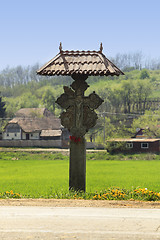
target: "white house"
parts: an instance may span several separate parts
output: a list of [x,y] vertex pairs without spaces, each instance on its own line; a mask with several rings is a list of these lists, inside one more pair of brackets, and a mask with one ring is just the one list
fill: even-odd
[[9,121],[5,127],[2,137],[3,140],[32,140],[47,139],[51,139],[56,140],[63,138],[63,133],[66,134],[66,132],[62,127],[60,121],[60,119],[54,116],[51,112],[44,108],[23,108],[18,111],[15,115],[17,116],[10,121]]

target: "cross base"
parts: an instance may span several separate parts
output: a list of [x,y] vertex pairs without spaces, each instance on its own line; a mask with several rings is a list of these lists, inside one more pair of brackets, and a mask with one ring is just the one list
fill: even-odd
[[70,159],[69,178],[69,188],[70,190],[79,191],[85,191],[86,185],[85,187],[86,179],[86,142],[84,137],[81,137],[81,141],[79,142],[70,141]]

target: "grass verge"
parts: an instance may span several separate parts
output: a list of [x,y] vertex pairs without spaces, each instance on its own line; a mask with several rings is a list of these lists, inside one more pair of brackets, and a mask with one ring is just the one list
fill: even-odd
[[[68,191],[66,194],[64,191],[54,192],[50,195],[47,196],[48,199],[74,199],[93,200],[130,200],[149,201],[160,201],[160,191],[159,193],[152,191],[151,191],[146,188],[142,189],[140,188],[129,190],[125,189],[121,189],[113,187],[103,191],[91,193],[87,192],[86,193],[82,192]],[[14,193],[11,189],[11,191],[7,191],[2,193],[0,193],[0,199],[4,199],[11,198],[17,199],[24,198],[23,196],[18,193]]]

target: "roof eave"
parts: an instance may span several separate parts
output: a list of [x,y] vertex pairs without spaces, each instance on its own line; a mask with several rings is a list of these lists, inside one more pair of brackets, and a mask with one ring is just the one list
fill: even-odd
[[101,72],[103,73],[97,73],[99,72],[95,73],[88,73],[88,72],[85,74],[79,73],[75,73],[69,74],[65,72],[63,74],[62,72],[58,73],[59,72],[55,73],[52,71],[48,72],[50,71],[45,71],[44,69],[41,71],[37,71],[37,74],[44,76],[71,76],[72,78],[73,74],[82,75],[86,75],[87,77],[92,76],[116,76],[125,75],[122,71],[118,72],[112,72],[114,73],[107,72],[109,73],[105,73]]
[[[113,63],[108,59],[105,56],[102,52],[98,51],[60,51],[58,54],[47,63],[40,68],[37,72],[37,74],[45,76],[60,76],[58,75],[67,76],[73,76],[73,74],[83,75],[90,76],[112,76],[117,75],[115,76],[124,75],[124,73]],[[79,69],[68,70],[65,65],[64,68],[65,69],[59,69],[55,68],[54,64],[57,65],[57,64],[56,60],[61,57],[68,56],[72,55],[70,54],[74,54],[76,57],[78,54],[80,59],[82,54],[87,55],[94,55],[96,54],[103,64],[103,69],[96,69],[90,68],[85,70],[77,68]],[[66,63],[63,62],[64,66]],[[60,65],[62,64],[61,62]]]
[[57,55],[48,62],[41,67],[40,69],[35,72],[40,75],[46,75],[44,74],[43,73],[44,69],[46,68],[51,64],[58,58],[60,57],[61,53],[58,53]]

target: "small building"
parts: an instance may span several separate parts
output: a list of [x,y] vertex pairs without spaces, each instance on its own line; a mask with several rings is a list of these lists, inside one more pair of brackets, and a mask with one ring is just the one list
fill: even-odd
[[62,135],[62,130],[42,130],[40,136],[41,139],[46,140],[60,140]]
[[144,139],[136,138],[133,138],[129,139],[118,139],[110,140],[109,142],[113,144],[113,148],[112,152],[122,151],[133,152],[159,152],[160,150],[160,139],[156,138],[157,139]]
[[3,140],[41,140],[39,139],[46,140],[52,140],[69,139],[69,133],[61,126],[60,119],[55,116],[51,112],[44,108],[22,108],[24,109],[20,109],[15,115],[15,116],[16,117],[9,121],[5,127],[2,137]]

